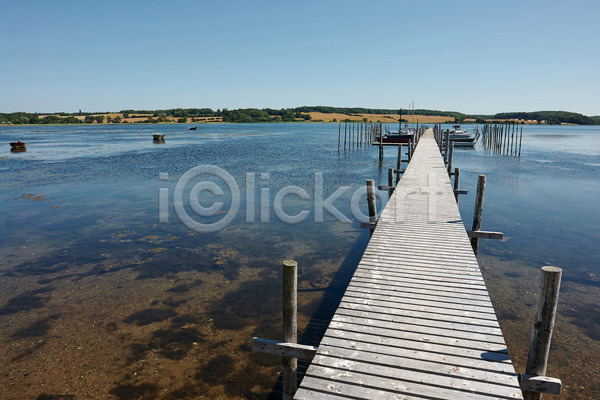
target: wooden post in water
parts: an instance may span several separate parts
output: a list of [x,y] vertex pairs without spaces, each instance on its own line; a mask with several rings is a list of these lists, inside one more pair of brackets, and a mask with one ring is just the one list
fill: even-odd
[[446,165],[448,163],[449,147],[449,136],[450,134],[448,129],[445,134],[444,145],[444,161]]
[[338,142],[338,152],[340,151],[340,147],[341,135],[341,123],[339,123],[339,127]]
[[397,163],[396,168],[396,181],[397,183],[400,179],[401,170],[402,166],[402,158],[403,146],[400,142],[398,145]]
[[[369,179],[366,180],[367,192],[367,196],[369,216],[369,222],[374,225],[377,221],[376,197],[375,193],[374,180]],[[370,234],[372,237],[373,229],[371,229]]]
[[388,193],[390,199],[394,191],[394,171],[392,167],[389,167],[388,172]]
[[383,159],[383,135],[382,126],[380,123],[379,128],[379,157],[380,163]]
[[452,159],[453,155],[454,141],[450,140],[448,144],[449,144],[449,154],[448,159],[447,170],[449,174],[452,170]]
[[359,139],[359,143],[362,147],[363,137],[363,124],[360,124],[360,130]]
[[[476,197],[474,215],[473,220],[472,231],[479,231],[481,227],[484,197],[486,177],[485,175],[479,175],[478,178],[477,190]],[[471,237],[471,244],[475,255],[478,255],[479,238]]]
[[454,191],[455,199],[458,206],[459,202],[459,195],[457,191],[459,190],[459,176],[460,172],[459,168],[455,168],[454,173]]
[[523,128],[521,125],[520,133],[519,146],[518,157],[520,157],[521,153],[522,142]]
[[[283,264],[283,337],[284,342],[297,343],[297,262],[292,260],[285,260]],[[297,358],[289,357],[283,357],[283,400],[292,400],[297,388]]]
[[[546,372],[551,341],[557,308],[562,269],[554,266],[545,266],[541,268],[542,273],[538,290],[537,298],[526,369],[526,374],[544,376]],[[524,400],[541,400],[543,394],[525,391],[523,391]]]
[[344,150],[346,150],[347,136],[347,123],[345,123],[345,128],[344,143]]

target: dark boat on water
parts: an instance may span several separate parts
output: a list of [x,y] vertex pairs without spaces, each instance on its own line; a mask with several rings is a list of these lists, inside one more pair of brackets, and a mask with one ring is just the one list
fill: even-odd
[[384,143],[407,143],[413,138],[414,134],[410,133],[394,132],[389,132],[383,136],[382,141]]
[[165,135],[163,134],[153,134],[153,141],[156,142],[160,143],[164,143],[164,139]]
[[13,152],[22,152],[26,151],[26,143],[21,141],[21,140],[16,141],[18,142],[10,142],[11,150]]
[[198,128],[195,126],[187,128],[190,130],[195,130]]

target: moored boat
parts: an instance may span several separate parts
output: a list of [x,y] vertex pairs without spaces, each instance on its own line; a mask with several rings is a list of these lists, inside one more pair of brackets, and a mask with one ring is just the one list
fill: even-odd
[[166,135],[162,134],[153,134],[153,140],[156,141],[164,141],[164,136]]
[[477,138],[473,136],[461,137],[452,137],[452,134],[449,138],[449,140],[453,141],[454,143],[461,142],[474,142],[476,139]]
[[454,142],[453,146],[456,147],[468,147],[472,148],[474,147],[476,142],[474,141],[461,141],[459,142]]
[[26,143],[21,141],[21,140],[16,141],[18,142],[11,142],[9,143],[11,147],[11,151],[16,152],[21,152],[26,151]]
[[192,126],[192,127],[187,128],[190,130],[195,130],[198,128],[196,126]]
[[411,133],[402,133],[402,130],[400,133],[396,132],[389,132],[383,136],[382,141],[384,143],[407,143],[412,139],[414,135]]

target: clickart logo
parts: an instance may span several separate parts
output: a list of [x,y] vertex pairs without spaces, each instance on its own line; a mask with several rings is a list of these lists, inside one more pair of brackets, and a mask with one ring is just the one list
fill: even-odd
[[[323,223],[325,212],[341,223],[352,223],[352,219],[343,214],[334,204],[338,200],[353,188],[346,186],[339,187],[325,199],[323,173],[317,171],[313,175],[314,185],[312,195],[301,187],[292,185],[283,187],[277,191],[271,204],[271,190],[269,186],[270,173],[260,173],[260,191],[257,197],[257,174],[250,172],[245,174],[243,204],[240,186],[234,177],[224,169],[213,165],[201,165],[188,170],[178,180],[172,192],[166,187],[159,188],[159,221],[164,224],[170,221],[171,202],[177,218],[190,229],[199,232],[209,233],[219,231],[232,223],[243,207],[245,214],[245,224],[270,223],[271,210],[280,222],[291,224],[297,224],[306,220],[312,212],[314,223]],[[353,192],[350,198],[350,211],[355,221],[366,222],[370,219],[360,210],[359,203],[366,199],[366,187],[362,186]],[[159,173],[159,181],[169,181],[169,173]],[[301,211],[297,210],[299,202],[303,205]],[[258,214],[256,201],[259,197]],[[290,208],[296,211],[292,214]],[[382,204],[385,198],[381,198]]]

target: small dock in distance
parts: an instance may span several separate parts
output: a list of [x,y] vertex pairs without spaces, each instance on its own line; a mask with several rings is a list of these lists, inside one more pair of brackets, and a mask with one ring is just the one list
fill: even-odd
[[499,325],[475,256],[459,212],[447,170],[432,133],[429,129],[420,139],[410,163],[378,220],[375,231],[338,308],[294,397],[300,399],[522,399],[522,393]]

